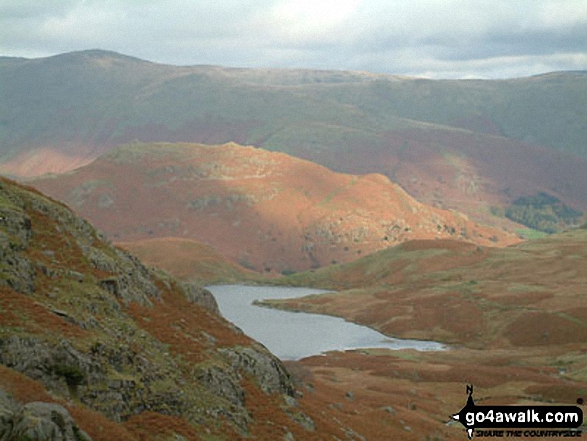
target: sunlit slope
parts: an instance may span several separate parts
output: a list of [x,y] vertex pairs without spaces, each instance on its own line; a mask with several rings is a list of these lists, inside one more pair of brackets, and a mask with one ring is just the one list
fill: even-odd
[[233,144],[210,146],[191,144],[130,144],[108,153],[92,163],[69,173],[32,180],[35,187],[65,202],[108,234],[115,242],[171,237],[194,239],[211,246],[226,258],[248,269],[274,273],[304,270],[338,262],[350,261],[377,250],[414,238],[452,238],[493,246],[504,246],[519,240],[502,230],[473,223],[460,213],[437,209],[420,203],[382,175],[352,175],[333,172],[322,166],[284,154]]
[[164,237],[126,242],[118,242],[117,246],[127,250],[141,259],[144,263],[164,270],[181,280],[193,281],[203,284],[232,283],[259,279],[259,275],[238,265],[228,261],[220,255],[211,247],[194,240],[171,237]]
[[330,313],[372,326],[390,335],[414,338],[433,339],[475,347],[511,347],[560,345],[584,342],[587,338],[587,299],[585,295],[586,275],[584,269],[587,258],[587,233],[584,228],[504,248],[491,249],[453,241],[413,241],[379,252],[345,265],[334,266],[290,277],[288,283],[317,286],[342,290],[341,293],[285,302],[286,307]]
[[430,80],[355,72],[302,70],[234,69],[209,66],[178,67],[156,64],[110,52],[86,51],[33,60],[1,58],[0,66],[0,172],[28,177],[47,172],[62,172],[87,163],[116,145],[136,140],[147,142],[200,142],[212,144],[234,142],[281,151],[317,162],[334,170],[349,173],[383,173],[422,201],[462,211],[478,219],[496,221],[488,212],[492,205],[505,206],[516,198],[544,191],[583,211],[587,210],[585,191],[587,171],[587,128],[584,111],[587,105],[587,84],[585,72],[563,72],[510,80]]

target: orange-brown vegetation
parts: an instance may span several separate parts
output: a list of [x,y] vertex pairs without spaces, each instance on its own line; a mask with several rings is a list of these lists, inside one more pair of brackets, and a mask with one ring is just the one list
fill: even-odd
[[305,399],[309,405],[328,407],[368,439],[427,439],[460,440],[465,435],[461,425],[449,423],[451,414],[463,408],[466,398],[465,385],[475,385],[474,398],[478,404],[531,404],[552,403],[573,405],[587,393],[586,311],[587,307],[584,290],[587,285],[586,273],[582,270],[587,260],[587,233],[583,230],[577,230],[501,249],[490,249],[452,241],[412,241],[350,263],[288,277],[290,283],[340,289],[338,293],[281,301],[271,301],[272,305],[291,309],[333,314],[374,327],[389,335],[438,340],[451,343],[448,350],[437,352],[367,350],[337,353],[302,360],[290,370],[313,388],[305,389]]
[[[169,345],[170,349],[174,354],[191,363],[197,363],[209,358],[206,351],[212,347],[232,347],[238,345],[250,345],[253,341],[244,334],[237,333],[227,325],[226,321],[201,307],[190,303],[178,292],[165,289],[160,301],[153,306],[142,306],[134,303],[129,306],[129,313],[134,319],[138,326],[146,330],[158,340]],[[214,345],[204,343],[209,340],[203,335],[203,331],[214,339]]]
[[[530,350],[504,350],[496,351],[455,348],[445,352],[419,353],[411,350],[393,351],[384,350],[354,351],[343,353],[334,352],[325,356],[309,358],[296,362],[311,373],[305,375],[310,378],[302,401],[317,412],[321,411],[330,418],[342,421],[367,439],[446,440],[462,440],[465,435],[463,427],[451,421],[451,415],[459,411],[466,402],[466,384],[473,384],[475,388],[474,398],[477,404],[490,405],[526,404],[531,405],[551,403],[572,405],[587,392],[587,379],[574,380],[568,376],[558,374],[558,368],[546,365],[553,359],[559,361],[572,351],[577,352],[582,345],[562,348],[553,347]],[[584,369],[587,363],[584,356],[583,361],[566,367],[573,371]]]
[[226,258],[247,268],[266,273],[308,269],[336,262],[348,262],[377,250],[412,239],[452,238],[490,246],[503,246],[518,242],[517,237],[504,231],[471,222],[465,216],[421,204],[382,175],[357,176],[335,173],[322,166],[286,155],[238,145],[206,146],[194,144],[136,144],[123,147],[71,173],[34,180],[33,185],[45,192],[64,201],[103,230],[114,240],[128,242],[150,238],[178,238],[196,240],[211,246]]
[[[91,436],[93,441],[143,441],[136,434],[122,425],[109,420],[102,414],[87,408],[81,405],[66,405],[66,407],[78,425],[87,433]],[[148,437],[144,440],[151,440]],[[144,426],[150,429],[148,425]]]
[[117,242],[116,245],[127,250],[141,259],[144,263],[164,270],[181,280],[195,281],[204,284],[212,284],[219,281],[226,282],[258,279],[260,275],[225,259],[210,246],[194,240],[172,237],[147,239],[128,242]]
[[34,300],[34,298],[25,296],[16,292],[10,288],[4,286],[0,286],[0,322],[2,326],[22,328],[28,332],[37,333],[53,332],[68,338],[82,338],[88,336],[89,333],[47,309],[44,305]]
[[133,416],[124,424],[127,429],[137,437],[139,441],[148,440],[153,441],[166,440],[175,434],[179,434],[189,440],[197,441],[201,439],[196,430],[183,419],[176,417],[148,411],[137,415]]

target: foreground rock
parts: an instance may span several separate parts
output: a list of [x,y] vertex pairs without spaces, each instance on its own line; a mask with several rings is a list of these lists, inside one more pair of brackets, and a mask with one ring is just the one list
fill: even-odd
[[[3,178],[0,187],[0,439],[64,440],[111,439],[122,435],[105,435],[104,428],[110,423],[128,439],[165,439],[176,435],[195,440],[200,432],[216,439],[231,439],[251,435],[271,437],[276,427],[301,439],[307,430],[288,413],[288,402],[282,396],[294,397],[294,389],[289,375],[279,360],[218,315],[218,307],[212,295],[201,287],[177,282],[166,274],[148,269],[134,257],[114,247],[89,224],[76,216],[64,206]],[[94,418],[84,417],[78,426],[70,414],[72,410],[83,417],[89,411]],[[104,420],[101,424],[92,423],[97,414]]]

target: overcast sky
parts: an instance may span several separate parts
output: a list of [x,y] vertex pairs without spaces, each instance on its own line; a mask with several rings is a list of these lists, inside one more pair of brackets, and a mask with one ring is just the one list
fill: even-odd
[[0,56],[40,57],[78,50],[99,48],[118,52],[157,62],[182,65],[209,64],[238,67],[301,67],[305,68],[357,70],[438,78],[501,78],[523,76],[558,70],[587,70],[587,0],[0,0]]

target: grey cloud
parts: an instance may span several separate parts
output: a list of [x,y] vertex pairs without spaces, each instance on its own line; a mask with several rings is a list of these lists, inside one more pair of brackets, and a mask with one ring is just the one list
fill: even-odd
[[[587,67],[584,63],[587,56],[587,0],[477,0],[473,1],[445,0],[368,0],[336,3],[348,8],[348,13],[333,21],[324,13],[325,26],[321,26],[321,17],[282,14],[285,3],[306,5],[310,10],[322,1],[334,6],[334,0],[256,0],[143,0],[66,0],[30,1],[4,0],[0,5],[0,52],[9,55],[39,56],[89,48],[109,49],[154,61],[177,64],[214,64],[249,67],[296,67],[367,70],[400,74],[460,76],[509,76],[516,72],[526,74],[534,69]],[[309,18],[309,24],[300,20]]]

